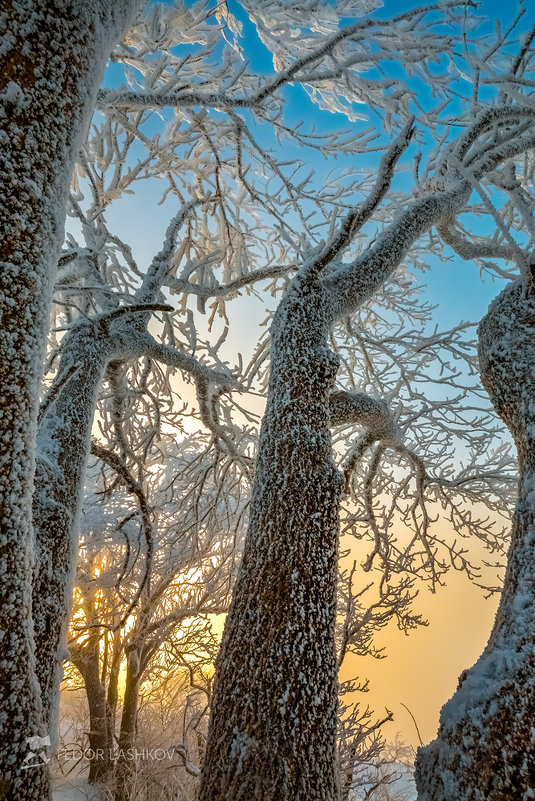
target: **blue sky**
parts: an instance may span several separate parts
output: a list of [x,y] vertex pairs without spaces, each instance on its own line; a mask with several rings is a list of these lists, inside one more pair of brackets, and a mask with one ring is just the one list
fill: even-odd
[[[443,326],[455,323],[459,319],[477,320],[484,314],[489,302],[498,293],[501,283],[487,275],[481,278],[476,264],[464,262],[452,253],[448,263],[442,263],[433,258],[429,260],[431,270],[427,272],[425,279],[427,285],[426,296],[433,304],[437,304],[436,318],[438,323]],[[155,235],[148,237],[146,223],[142,233],[133,230],[134,250],[149,251],[158,246],[165,222],[158,213],[159,188],[144,182],[142,189],[142,197],[130,199],[119,208],[110,210],[110,216],[117,214],[117,222],[122,228],[122,223],[131,223],[132,215],[139,213],[145,222],[151,218],[151,232]],[[346,118],[342,115],[319,110],[300,87],[290,87],[285,90],[287,102],[287,118],[289,122],[303,121],[315,124],[319,133],[348,126]],[[244,53],[254,71],[263,74],[273,73],[271,55],[259,39],[251,22],[235,0],[229,0],[229,6],[243,22],[245,36],[243,42]],[[476,13],[490,17],[499,17],[504,25],[514,17],[516,5],[498,0],[482,0]],[[379,17],[387,17],[423,4],[408,0],[385,0],[383,8],[376,12]],[[315,152],[311,150],[299,153],[317,172],[317,179],[320,183],[325,165]],[[106,78],[107,86],[116,85],[120,78],[120,67],[111,63]],[[531,25],[533,14],[531,9],[525,15],[518,29],[519,33]],[[372,164],[376,156],[362,158],[362,163]],[[478,220],[473,218],[474,232],[478,230]],[[493,23],[486,27],[491,31],[495,28]],[[532,0],[527,0],[526,8]],[[187,5],[194,4],[187,0]]]

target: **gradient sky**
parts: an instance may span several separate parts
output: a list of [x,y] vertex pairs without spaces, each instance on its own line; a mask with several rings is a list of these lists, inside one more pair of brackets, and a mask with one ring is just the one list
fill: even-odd
[[[351,671],[370,678],[371,692],[366,700],[380,712],[385,705],[394,711],[396,718],[386,729],[387,736],[393,739],[396,732],[413,745],[419,744],[411,718],[401,704],[406,704],[415,716],[424,741],[431,739],[436,731],[440,706],[453,693],[459,673],[473,663],[485,644],[493,618],[497,599],[485,600],[482,591],[473,587],[464,576],[452,572],[447,579],[447,586],[434,596],[424,589],[415,605],[430,620],[430,626],[407,637],[392,627],[378,635],[378,644],[387,646],[388,658],[380,661],[352,659]],[[502,283],[487,277],[482,281],[475,265],[453,257],[447,264],[431,261],[432,270],[427,274],[426,298],[437,305],[436,320],[440,326],[451,326],[461,319],[478,320],[484,314],[490,300],[499,292]],[[155,183],[145,182],[135,195],[127,197],[108,211],[107,216],[114,230],[131,244],[140,264],[147,263],[160,246],[169,215],[157,207],[161,190]],[[258,323],[264,316],[263,302],[241,299],[233,303],[234,314],[230,345],[255,342]],[[288,90],[289,115],[295,119],[313,119],[321,130],[343,127],[348,123],[342,116],[318,111],[301,90]],[[242,15],[246,31],[245,52],[255,70],[265,73],[272,72],[271,58],[257,37],[251,25]],[[477,12],[508,21],[513,17],[515,6],[498,0],[483,0]],[[406,0],[386,0],[381,15],[391,15],[422,4]],[[530,8],[520,29],[524,29],[532,23],[534,10]],[[112,67],[107,76],[107,84],[114,86],[117,74]],[[527,9],[533,0],[526,0]]]

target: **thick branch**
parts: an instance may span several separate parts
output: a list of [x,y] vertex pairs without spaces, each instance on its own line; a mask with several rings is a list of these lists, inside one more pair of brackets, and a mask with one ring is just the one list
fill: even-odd
[[396,423],[387,404],[383,400],[374,399],[363,393],[355,391],[336,391],[331,394],[329,404],[331,421],[331,426],[350,424],[361,425],[364,430],[350,449],[345,459],[343,470],[345,481],[345,493],[349,492],[351,476],[356,466],[368,448],[378,441],[393,445],[399,441],[399,434]]
[[491,128],[495,125],[501,123],[505,124],[508,123],[520,122],[526,119],[532,119],[535,115],[535,110],[531,107],[504,106],[502,107],[492,107],[481,112],[463,134],[458,137],[457,142],[453,150],[454,153],[459,160],[463,161],[470,148],[480,135]]
[[493,243],[489,241],[483,242],[472,242],[455,229],[450,220],[439,224],[436,227],[439,234],[443,241],[453,249],[458,255],[467,260],[485,258],[500,258],[514,261],[517,255],[512,247],[503,244]]
[[374,434],[376,439],[397,439],[397,427],[388,406],[384,401],[372,398],[364,393],[353,391],[340,391],[332,392],[329,402],[331,426],[350,424],[361,425]]
[[390,226],[378,237],[375,245],[349,264],[344,264],[341,268],[324,279],[324,286],[331,295],[331,306],[333,322],[354,312],[359,306],[373,295],[402,261],[418,238],[441,218],[454,216],[467,202],[472,188],[467,180],[459,182],[448,191],[425,195],[417,199],[398,215]]
[[128,332],[124,337],[124,347],[134,355],[138,356],[145,355],[190,374],[195,378],[230,389],[239,390],[243,388],[229,370],[228,372],[208,367],[196,359],[168,345],[159,342],[147,332]]

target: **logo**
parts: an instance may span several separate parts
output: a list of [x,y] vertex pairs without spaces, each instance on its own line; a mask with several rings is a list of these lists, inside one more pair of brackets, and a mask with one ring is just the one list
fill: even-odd
[[26,741],[29,748],[30,749],[24,760],[24,762],[21,768],[23,770],[42,767],[42,766],[47,764],[50,760],[45,751],[46,747],[51,745],[50,735],[45,737],[37,736],[28,737]]

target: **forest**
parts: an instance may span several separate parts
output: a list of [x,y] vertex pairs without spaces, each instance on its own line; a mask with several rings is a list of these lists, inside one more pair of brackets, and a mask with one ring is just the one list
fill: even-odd
[[[535,795],[535,9],[531,0],[507,4],[492,0],[298,0],[0,0],[0,801],[530,801]],[[394,672],[386,696],[378,676],[388,659]],[[400,632],[411,669],[396,660]],[[421,636],[435,631],[433,663]],[[410,685],[420,706],[404,703]]]

